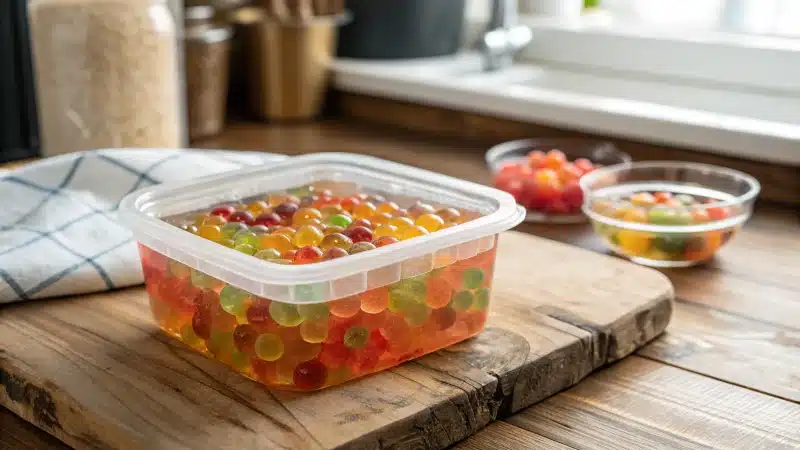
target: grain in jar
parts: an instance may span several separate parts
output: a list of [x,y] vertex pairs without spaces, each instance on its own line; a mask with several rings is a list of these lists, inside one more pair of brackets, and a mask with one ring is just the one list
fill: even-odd
[[214,9],[209,6],[193,6],[186,9],[185,35],[187,98],[189,133],[191,139],[209,136],[219,133],[225,124],[228,89],[228,78],[232,31],[230,27],[213,23]]
[[182,147],[185,140],[185,125],[177,34],[173,18],[163,0],[31,0],[31,35],[33,45],[44,155],[51,155],[96,148],[119,147]]

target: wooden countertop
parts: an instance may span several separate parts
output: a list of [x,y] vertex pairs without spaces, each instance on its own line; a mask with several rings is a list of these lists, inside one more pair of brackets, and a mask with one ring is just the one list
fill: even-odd
[[[576,448],[800,448],[800,324],[800,226],[797,211],[774,205],[759,204],[752,220],[712,263],[696,268],[664,271],[674,284],[678,298],[669,331],[634,355],[593,375],[575,387],[511,417],[493,424],[455,447],[463,449]],[[252,149],[291,154],[325,151],[343,151],[365,153],[484,183],[490,180],[482,159],[488,143],[476,140],[437,139],[380,127],[332,121],[308,125],[234,125],[221,136],[197,144],[209,148]],[[66,446],[0,407],[0,449],[60,449]],[[600,252],[605,251],[587,225],[549,226],[523,224],[517,229]]]

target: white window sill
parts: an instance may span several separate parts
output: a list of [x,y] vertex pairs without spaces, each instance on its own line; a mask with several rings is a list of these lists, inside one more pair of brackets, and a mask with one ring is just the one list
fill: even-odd
[[[795,48],[783,38],[784,47],[771,44],[768,51],[757,50],[765,38],[753,36],[746,43],[726,41],[745,37],[725,37],[720,34],[705,39],[625,33],[600,26],[528,20],[534,31],[534,42],[512,68],[493,73],[482,72],[480,56],[469,51],[452,57],[397,61],[367,61],[339,60],[334,65],[334,85],[341,90],[539,123],[559,127],[684,147],[726,155],[776,163],[800,166],[800,54],[800,40]],[[758,62],[755,67],[741,68],[740,59]]]

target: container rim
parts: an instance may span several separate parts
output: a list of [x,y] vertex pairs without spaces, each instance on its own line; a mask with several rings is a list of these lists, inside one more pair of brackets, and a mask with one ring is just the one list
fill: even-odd
[[[157,241],[167,248],[204,263],[204,271],[226,282],[237,285],[236,279],[257,283],[286,286],[326,282],[422,256],[441,249],[502,232],[516,226],[524,219],[525,209],[518,206],[510,194],[490,187],[425,170],[369,156],[345,153],[317,153],[298,156],[266,166],[247,168],[181,182],[167,183],[138,190],[126,196],[120,204],[120,216],[132,230],[139,242]],[[178,194],[199,186],[221,185],[215,189],[225,189],[223,184],[257,178],[262,180],[274,177],[282,170],[305,170],[312,172],[327,165],[349,166],[354,170],[369,170],[377,176],[384,175],[408,184],[423,183],[435,188],[467,192],[475,199],[493,202],[496,206],[494,211],[475,220],[424,236],[342,258],[305,265],[282,265],[264,261],[196,236],[143,211],[170,196]]]
[[675,161],[650,161],[644,162],[625,163],[599,168],[579,179],[579,183],[583,191],[589,194],[587,200],[596,198],[592,194],[594,190],[590,185],[601,178],[616,175],[623,171],[631,171],[639,169],[682,169],[727,176],[747,184],[748,188],[746,192],[732,199],[699,206],[695,208],[710,208],[740,205],[756,198],[761,188],[760,184],[755,177],[740,171],[710,164]]
[[694,233],[712,231],[740,225],[746,221],[751,215],[749,209],[744,209],[741,213],[725,219],[702,224],[688,225],[659,225],[635,223],[605,216],[594,211],[591,206],[594,201],[605,197],[593,195],[594,188],[590,185],[603,177],[614,176],[620,172],[639,169],[685,169],[727,176],[746,183],[748,187],[746,192],[729,200],[721,201],[706,205],[700,205],[692,208],[702,209],[735,206],[746,204],[754,200],[760,192],[760,184],[756,178],[738,170],[702,163],[698,163],[674,161],[649,161],[645,162],[626,163],[600,168],[580,178],[579,183],[586,196],[582,208],[583,213],[594,221],[624,229],[657,233]]

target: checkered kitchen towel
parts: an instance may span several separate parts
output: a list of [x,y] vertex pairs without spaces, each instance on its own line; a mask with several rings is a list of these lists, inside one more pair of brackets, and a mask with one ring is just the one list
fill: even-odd
[[0,304],[33,299],[101,291],[143,283],[136,245],[129,231],[116,221],[118,205],[124,196],[140,188],[166,181],[185,179],[281,160],[284,156],[266,153],[205,150],[114,149],[74,153],[46,159],[15,170],[0,171]]

